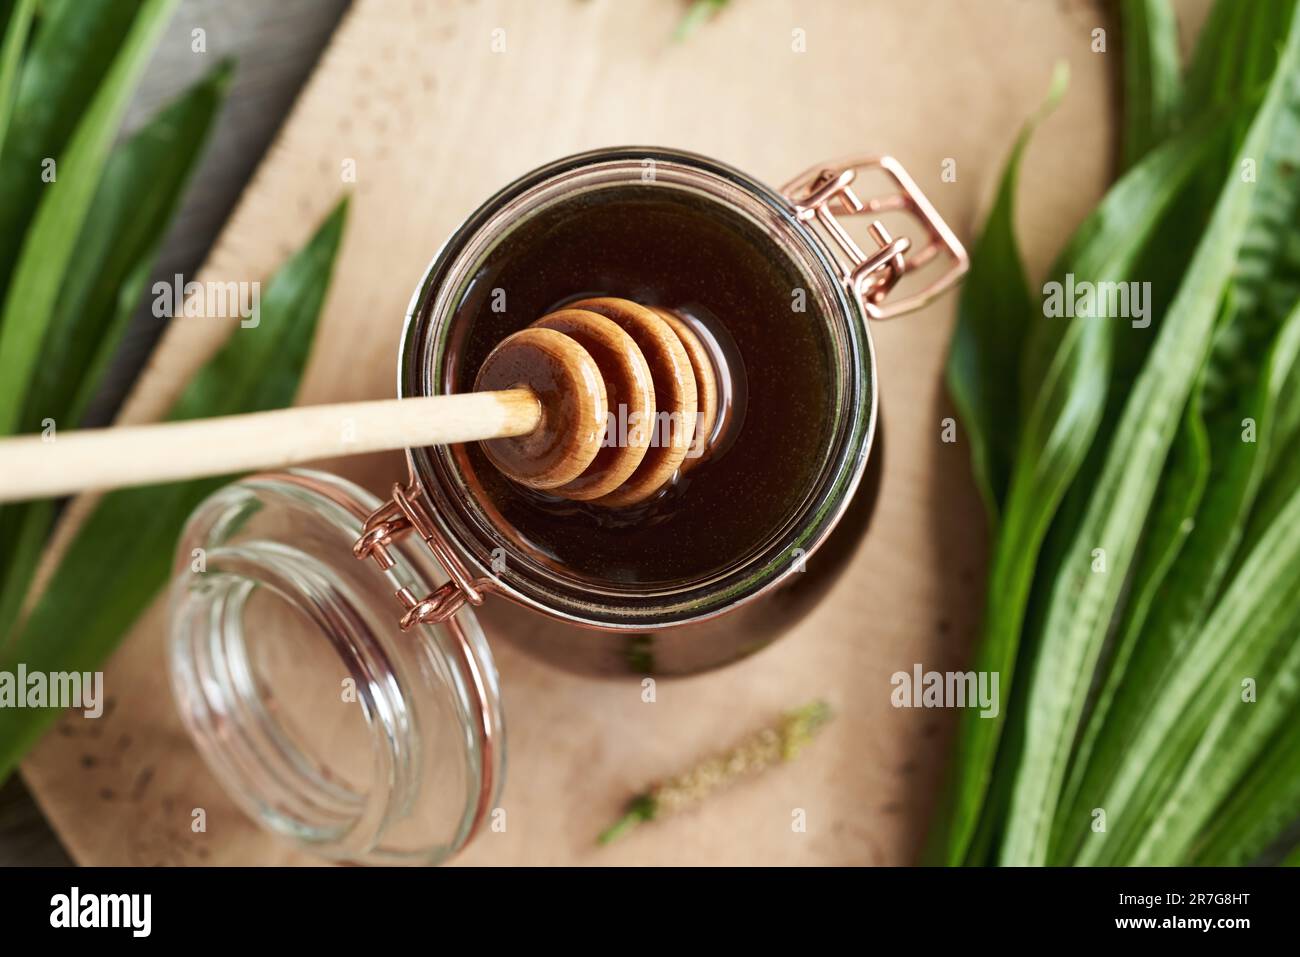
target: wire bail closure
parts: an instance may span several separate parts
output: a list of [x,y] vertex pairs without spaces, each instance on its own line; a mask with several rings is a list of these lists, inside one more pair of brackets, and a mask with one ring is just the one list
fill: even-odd
[[424,598],[418,598],[405,586],[394,593],[404,610],[399,626],[405,632],[418,624],[439,624],[447,621],[467,603],[477,607],[482,604],[485,587],[491,583],[475,580],[441,536],[423,502],[419,486],[413,482],[410,486],[394,485],[391,499],[366,518],[363,532],[353,547],[354,556],[361,560],[372,558],[382,571],[395,565],[387,546],[414,530],[428,546],[450,579]]
[[[781,191],[800,221],[820,224],[844,256],[839,261],[842,282],[862,305],[869,319],[890,319],[921,308],[954,286],[969,268],[969,258],[963,246],[901,164],[891,156],[866,156],[813,166],[785,185]],[[875,218],[867,228],[877,248],[868,255],[848,233],[836,214],[837,208],[840,216],[897,212],[909,213],[924,229],[926,242],[914,255],[909,237],[893,238],[880,220]],[[886,303],[887,297],[905,273],[920,269],[944,253],[949,261],[948,268],[916,293]],[[879,169],[889,175],[899,192],[863,201],[853,187],[860,171]]]

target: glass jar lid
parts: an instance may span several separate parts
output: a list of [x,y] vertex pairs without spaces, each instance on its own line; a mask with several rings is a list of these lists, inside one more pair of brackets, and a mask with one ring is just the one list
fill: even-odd
[[356,485],[324,473],[296,470],[244,478],[217,491],[193,512],[178,545],[170,597],[169,661],[172,684],[183,720],[210,768],[233,799],[261,826],[320,856],[357,863],[436,864],[463,846],[486,821],[503,781],[505,740],[496,665],[471,608],[463,606],[442,623],[400,628],[395,594],[429,595],[449,578],[418,537],[390,542],[388,568],[356,560],[352,549],[379,500]]

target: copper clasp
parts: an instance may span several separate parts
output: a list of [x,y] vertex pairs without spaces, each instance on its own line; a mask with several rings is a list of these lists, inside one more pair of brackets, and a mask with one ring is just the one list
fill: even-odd
[[406,487],[399,484],[393,486],[392,498],[369,516],[353,548],[355,557],[361,559],[372,558],[381,569],[386,571],[395,564],[389,546],[414,530],[427,545],[450,579],[425,597],[418,598],[404,585],[394,593],[405,610],[400,622],[403,632],[420,623],[441,623],[450,618],[466,603],[477,606],[483,603],[483,583],[474,579],[441,535],[423,503],[417,486]]
[[[963,246],[904,168],[892,156],[854,158],[814,166],[785,185],[781,191],[801,221],[820,224],[843,256],[837,256],[843,281],[871,319],[888,319],[918,309],[953,287],[970,266]],[[873,219],[868,229],[877,249],[867,254],[848,233],[838,217],[888,212],[907,212],[925,231],[925,243],[914,253],[910,237],[892,237],[880,219]],[[950,261],[948,267],[917,292],[886,302],[888,296],[905,273],[921,269],[943,253]],[[897,192],[863,201],[853,187],[863,170],[881,170],[897,186]]]

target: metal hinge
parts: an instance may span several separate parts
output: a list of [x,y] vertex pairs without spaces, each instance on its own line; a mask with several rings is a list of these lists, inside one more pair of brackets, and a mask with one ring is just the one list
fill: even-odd
[[395,563],[388,546],[414,530],[426,543],[450,579],[427,596],[418,597],[404,586],[394,593],[404,610],[400,623],[403,632],[421,623],[432,624],[445,622],[467,603],[477,606],[483,603],[483,583],[475,580],[446,543],[421,500],[418,487],[393,486],[392,498],[367,518],[361,535],[353,546],[353,554],[359,559],[372,558],[382,571],[390,569]]
[[[964,247],[901,165],[890,156],[858,157],[812,167],[783,187],[782,192],[801,221],[820,224],[843,256],[837,256],[843,284],[861,303],[869,319],[886,319],[919,309],[955,285],[969,267],[969,259]],[[839,216],[901,212],[910,214],[925,230],[926,243],[914,254],[912,240],[905,236],[893,238],[880,220],[875,218],[867,229],[877,247],[871,254],[865,253],[840,222]],[[942,252],[950,260],[948,267],[919,291],[898,299],[885,301],[904,274],[918,270],[935,260]],[[863,201],[853,187],[860,171],[877,169],[889,175],[899,191]]]

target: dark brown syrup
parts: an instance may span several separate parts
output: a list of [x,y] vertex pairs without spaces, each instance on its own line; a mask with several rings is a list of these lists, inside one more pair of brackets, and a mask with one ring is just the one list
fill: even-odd
[[467,392],[488,353],[505,337],[567,303],[592,296],[615,296],[674,310],[715,343],[721,356],[726,428],[701,463],[683,472],[650,501],[620,510],[561,499],[512,483],[493,468],[477,445],[467,445],[458,457],[512,536],[574,575],[593,581],[646,586],[704,579],[761,547],[789,521],[809,493],[829,453],[832,431],[834,353],[829,333],[798,268],[765,231],[740,215],[691,193],[663,187],[635,185],[603,189],[566,200],[536,213],[489,253],[455,312],[462,347],[452,388]]

